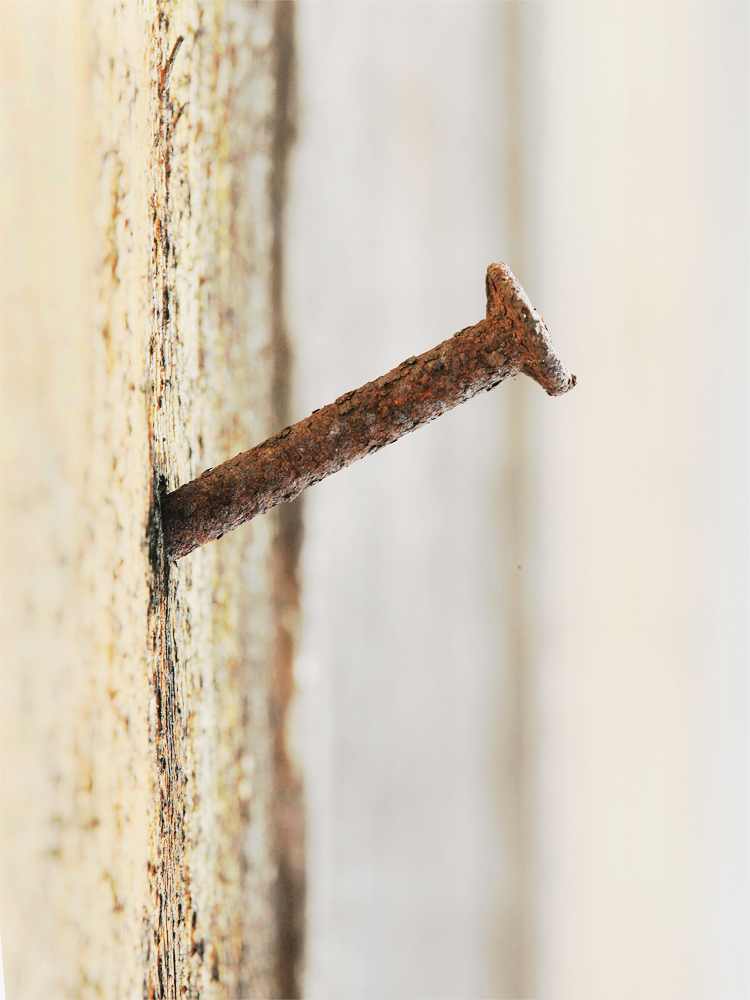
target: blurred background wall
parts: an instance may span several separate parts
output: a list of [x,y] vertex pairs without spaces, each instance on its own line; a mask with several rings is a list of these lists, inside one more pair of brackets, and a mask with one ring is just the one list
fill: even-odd
[[562,356],[580,382],[569,396],[550,400],[532,383],[504,386],[314,489],[305,499],[302,629],[296,668],[299,691],[293,737],[306,774],[308,809],[308,927],[306,990],[316,997],[739,997],[748,995],[748,290],[748,6],[744,3],[558,3],[530,4],[302,4],[297,23],[299,118],[288,229],[288,304],[296,341],[298,418],[483,316],[483,269],[496,258],[509,263],[544,316]]

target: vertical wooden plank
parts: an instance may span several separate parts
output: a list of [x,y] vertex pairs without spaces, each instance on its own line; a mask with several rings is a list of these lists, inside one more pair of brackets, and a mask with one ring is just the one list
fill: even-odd
[[[279,844],[284,709],[282,665],[291,657],[274,609],[294,610],[294,546],[285,558],[274,519],[264,518],[168,569],[159,547],[158,495],[274,431],[287,355],[281,303],[281,208],[287,143],[281,143],[276,78],[289,67],[291,23],[280,46],[275,4],[144,3],[3,7],[4,248],[3,273],[3,754],[11,777],[3,785],[3,936],[9,995],[274,996],[293,983],[298,940],[281,955],[280,941],[294,913],[280,918],[285,850]],[[287,824],[299,831],[298,795],[287,802]]]

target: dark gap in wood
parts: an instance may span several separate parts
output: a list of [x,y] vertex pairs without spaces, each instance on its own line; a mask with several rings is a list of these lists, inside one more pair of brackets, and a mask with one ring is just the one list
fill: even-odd
[[[274,818],[277,871],[275,902],[277,932],[279,996],[288,1000],[301,997],[305,930],[305,837],[302,781],[286,747],[286,724],[294,691],[295,624],[299,615],[298,564],[303,535],[302,500],[280,507],[275,516],[275,534],[272,553],[272,579],[275,633],[270,700],[274,770]],[[271,269],[272,340],[273,355],[272,404],[275,426],[283,427],[291,420],[292,386],[292,351],[284,311],[284,226],[288,187],[289,154],[296,135],[295,6],[292,2],[277,2],[275,10],[274,71],[276,90],[272,140],[272,168],[270,188],[272,226]]]

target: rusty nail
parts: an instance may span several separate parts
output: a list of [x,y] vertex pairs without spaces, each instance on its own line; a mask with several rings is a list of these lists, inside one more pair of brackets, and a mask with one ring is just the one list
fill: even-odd
[[567,371],[557,354],[544,323],[509,268],[501,262],[489,265],[486,276],[487,316],[419,357],[409,359],[392,371],[316,411],[312,415],[162,497],[161,512],[167,558],[172,562],[280,503],[294,499],[306,488],[425,424],[484,390],[488,391],[506,379],[521,373],[531,376],[552,396],[562,395],[576,384],[576,378]]

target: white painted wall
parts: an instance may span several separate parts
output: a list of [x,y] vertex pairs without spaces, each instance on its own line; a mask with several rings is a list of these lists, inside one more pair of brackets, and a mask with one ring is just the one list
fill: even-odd
[[536,76],[530,160],[533,164],[533,266],[548,323],[568,352],[581,383],[564,409],[539,408],[537,450],[540,471],[539,600],[543,630],[539,643],[540,715],[538,823],[542,869],[538,897],[539,995],[593,997],[735,997],[748,995],[748,320],[748,6],[744,4],[657,4],[551,5],[533,9],[530,20],[541,72]]
[[516,268],[580,385],[561,401],[505,386],[319,486],[307,496],[296,744],[307,774],[309,879],[307,991],[313,997],[419,996],[664,997],[743,996],[748,993],[747,386],[747,4],[317,4],[298,7],[300,119],[289,224],[289,309],[298,348],[298,417],[482,317],[484,267],[498,257]]

